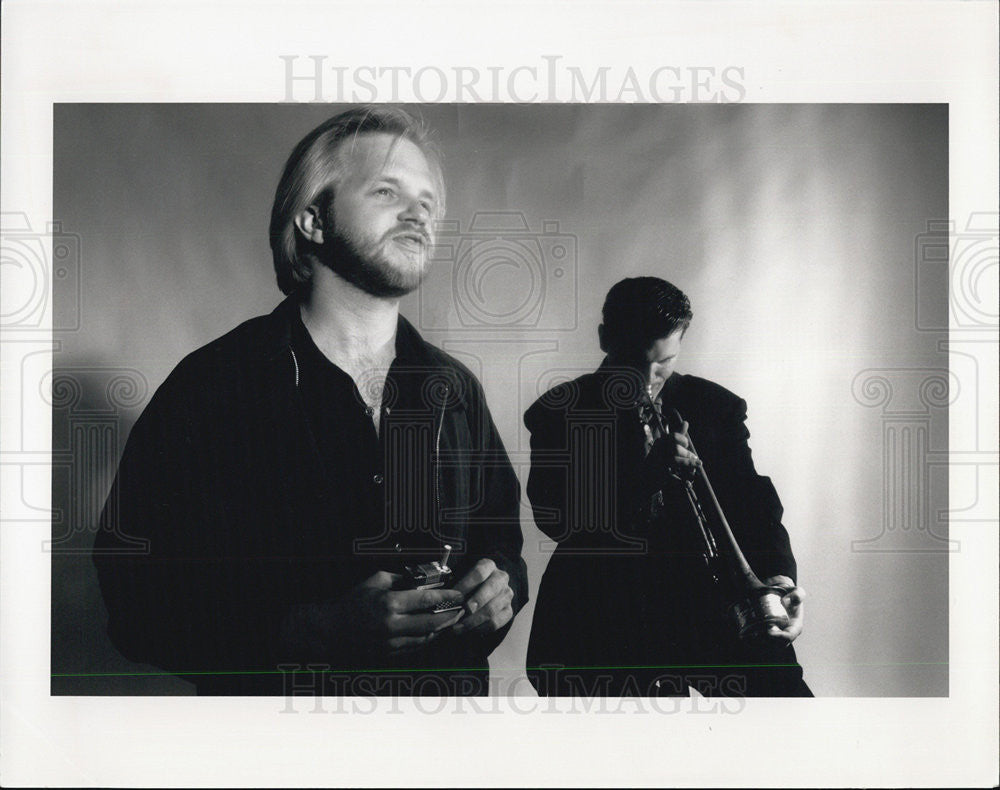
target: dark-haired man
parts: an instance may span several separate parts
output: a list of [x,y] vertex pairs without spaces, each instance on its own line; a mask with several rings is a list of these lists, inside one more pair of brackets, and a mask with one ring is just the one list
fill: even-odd
[[[427,272],[434,222],[443,212],[445,196],[440,164],[425,128],[403,111],[374,107],[342,112],[307,135],[292,152],[278,186],[271,221],[271,243],[278,284],[287,297],[270,315],[254,318],[184,359],[160,387],[130,435],[96,540],[94,557],[109,615],[108,635],[124,655],[191,679],[202,694],[473,694],[487,691],[487,659],[528,597],[519,520],[519,486],[475,376],[460,363],[426,342],[399,313],[399,297],[417,288]],[[408,580],[403,570],[439,559],[446,544],[451,550],[447,587],[422,590],[434,579]]]
[[[528,652],[529,677],[542,695],[687,695],[691,686],[706,695],[809,696],[790,643],[801,633],[803,590],[795,585],[796,566],[781,518],[782,508],[770,480],[756,474],[747,442],[746,402],[718,385],[674,370],[692,314],[687,296],[659,277],[639,277],[618,282],[607,295],[598,340],[607,357],[597,371],[551,389],[527,410],[524,421],[531,434],[532,465],[527,488],[537,526],[557,542],[538,593]],[[700,465],[707,471],[733,531],[752,567],[766,583],[782,587],[789,620],[784,627],[772,626],[758,640],[741,640],[726,614],[727,595],[712,577],[702,557],[701,532],[682,483]],[[674,409],[685,422],[669,424]]]

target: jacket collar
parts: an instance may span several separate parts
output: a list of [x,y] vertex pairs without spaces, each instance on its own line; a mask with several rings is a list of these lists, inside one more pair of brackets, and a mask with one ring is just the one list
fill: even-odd
[[299,308],[299,301],[294,294],[285,298],[266,318],[267,333],[262,344],[261,350],[264,360],[271,362],[287,354],[291,344],[293,322],[297,319]]
[[[281,360],[288,355],[292,342],[292,329],[294,322],[300,320],[300,301],[294,294],[285,298],[266,318],[267,333],[261,346],[261,351],[264,361],[273,363]],[[396,356],[402,361],[415,366],[442,367],[440,360],[431,352],[432,348],[406,318],[399,314],[396,335]]]

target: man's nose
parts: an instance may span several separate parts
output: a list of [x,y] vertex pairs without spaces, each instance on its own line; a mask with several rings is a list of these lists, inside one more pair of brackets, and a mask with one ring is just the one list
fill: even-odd
[[401,214],[401,220],[414,223],[426,228],[430,218],[430,213],[423,201],[414,199],[408,202]]

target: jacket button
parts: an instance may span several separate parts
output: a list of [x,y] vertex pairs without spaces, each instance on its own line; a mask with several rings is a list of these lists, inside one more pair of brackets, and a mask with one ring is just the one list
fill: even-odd
[[383,475],[377,473],[373,475],[373,482],[378,485],[382,484],[384,480]]

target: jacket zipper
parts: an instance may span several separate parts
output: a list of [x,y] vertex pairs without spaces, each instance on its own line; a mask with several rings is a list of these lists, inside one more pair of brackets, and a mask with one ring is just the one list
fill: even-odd
[[435,492],[436,516],[438,520],[438,527],[440,527],[441,513],[441,505],[442,499],[441,495],[440,466],[440,443],[443,426],[445,409],[445,404],[450,391],[448,385],[444,385],[444,396],[441,403],[435,440],[434,462]]

